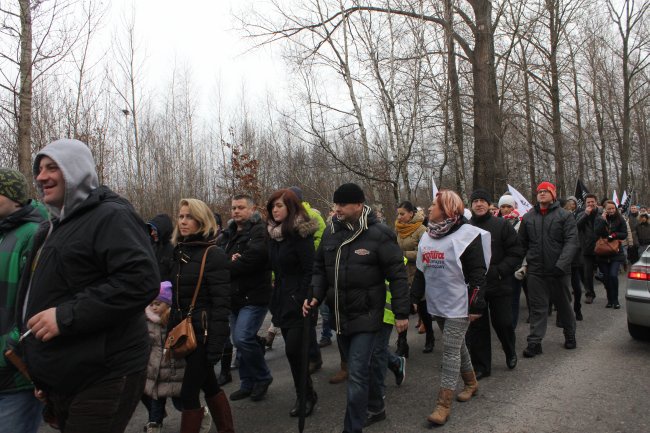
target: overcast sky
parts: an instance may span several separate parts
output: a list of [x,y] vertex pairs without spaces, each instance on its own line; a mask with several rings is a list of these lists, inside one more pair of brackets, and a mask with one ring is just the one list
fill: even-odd
[[188,0],[182,3],[175,0],[113,0],[104,28],[111,33],[120,31],[125,14],[130,15],[131,7],[135,4],[136,32],[147,54],[145,69],[147,80],[151,88],[161,89],[170,79],[175,61],[179,67],[184,64],[189,65],[192,71],[194,85],[205,105],[207,95],[214,95],[217,83],[221,83],[222,94],[227,104],[238,103],[244,84],[248,100],[263,100],[268,92],[276,96],[281,95],[286,87],[286,69],[280,56],[281,46],[266,47],[250,51],[253,42],[236,29],[237,24],[232,14],[250,8],[253,3],[260,4],[254,0]]

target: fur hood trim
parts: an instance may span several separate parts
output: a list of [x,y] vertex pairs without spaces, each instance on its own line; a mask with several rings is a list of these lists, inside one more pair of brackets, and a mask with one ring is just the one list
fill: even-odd
[[148,321],[158,324],[162,323],[161,322],[161,317],[154,312],[151,306],[152,305],[148,305],[145,310],[146,317]]
[[296,230],[299,235],[304,238],[309,237],[307,236],[312,235],[318,231],[319,225],[318,221],[314,218],[311,218],[305,221],[302,221],[296,224]]

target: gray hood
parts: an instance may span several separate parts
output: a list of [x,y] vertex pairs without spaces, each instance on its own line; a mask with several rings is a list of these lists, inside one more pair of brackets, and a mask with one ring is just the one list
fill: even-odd
[[[59,209],[48,206],[51,214],[62,220],[69,215],[86,199],[94,189],[98,188],[99,184],[95,163],[91,152],[87,145],[80,141],[72,139],[60,139],[50,143],[38,152],[35,158],[33,168],[34,176],[38,176],[40,160],[43,156],[47,156],[57,163],[62,172],[65,182],[65,194],[63,207]],[[44,192],[37,182],[36,187],[42,198]]]

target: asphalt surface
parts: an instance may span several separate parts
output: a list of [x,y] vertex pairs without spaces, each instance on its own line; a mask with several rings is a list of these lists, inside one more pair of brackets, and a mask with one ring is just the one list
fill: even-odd
[[[628,334],[626,325],[625,302],[620,310],[606,309],[604,288],[599,284],[596,289],[598,297],[592,305],[583,305],[584,321],[577,323],[577,350],[564,350],[562,329],[555,327],[555,314],[550,318],[546,337],[543,342],[543,354],[529,360],[522,356],[528,330],[526,322],[527,312],[523,295],[517,334],[518,367],[511,371],[506,368],[504,356],[493,334],[493,375],[480,381],[478,396],[466,403],[453,402],[451,417],[445,426],[432,429],[441,432],[464,432],[533,433],[568,432],[577,433],[650,432],[650,411],[647,406],[650,395],[650,342],[635,341]],[[388,371],[386,401],[387,419],[363,430],[369,433],[406,433],[429,431],[426,417],[433,409],[438,388],[442,349],[437,344],[432,354],[421,353],[425,338],[413,328],[416,320],[412,317],[408,336],[411,352],[407,364],[407,377],[401,388],[395,385],[393,375]],[[265,399],[256,403],[248,399],[231,403],[237,433],[285,433],[298,431],[297,419],[287,416],[295,398],[289,367],[285,357],[283,340],[280,335],[266,355],[274,380]],[[338,350],[335,344],[322,350],[324,365],[313,377],[319,400],[313,415],[307,419],[305,433],[341,433],[346,400],[346,384],[330,385],[327,379],[338,370],[339,362]],[[127,433],[141,433],[147,418],[146,410],[140,404],[130,423]],[[162,432],[179,432],[180,416],[168,401],[168,415]],[[238,388],[237,373],[233,370],[234,382],[224,386],[228,395]],[[625,280],[621,277],[620,300],[624,302]],[[38,433],[55,432],[48,427],[43,427]],[[394,350],[396,337],[393,332],[390,347]],[[439,343],[440,333],[436,327],[435,332]],[[259,334],[266,333],[264,325]]]

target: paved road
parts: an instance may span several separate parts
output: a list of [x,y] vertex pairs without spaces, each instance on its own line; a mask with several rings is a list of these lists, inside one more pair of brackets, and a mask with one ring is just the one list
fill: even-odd
[[[521,355],[527,334],[526,311],[522,296],[521,320],[517,329],[519,364],[515,370],[509,372],[500,349],[495,351],[492,376],[481,381],[479,396],[467,403],[453,403],[451,418],[446,425],[434,430],[444,432],[548,433],[553,432],[611,433],[615,432],[638,433],[650,432],[650,411],[647,406],[650,395],[650,343],[633,341],[627,332],[624,305],[621,310],[604,309],[604,289],[599,285],[595,304],[583,306],[584,322],[578,322],[577,350],[569,351],[564,349],[561,329],[555,327],[555,318],[550,318],[548,332],[543,344],[544,354],[532,359],[524,359]],[[410,328],[411,357],[408,361],[406,382],[397,388],[389,371],[387,394],[387,420],[365,429],[368,433],[406,433],[427,431],[426,417],[434,407],[439,380],[441,353],[438,345],[432,354],[420,353],[425,339]],[[257,403],[247,400],[232,403],[237,432],[242,433],[280,433],[297,432],[297,420],[287,416],[295,397],[281,337],[266,356],[274,376],[274,381],[265,400]],[[334,345],[323,350],[324,368],[313,377],[320,398],[315,412],[307,421],[306,433],[341,433],[345,403],[345,385],[329,385],[327,380],[338,368],[338,351]],[[140,433],[146,421],[146,412],[141,405],[132,419],[128,433]],[[162,431],[171,433],[178,431],[180,417],[168,403],[170,414]],[[236,381],[226,386],[226,393],[237,389]],[[44,426],[39,433],[49,433],[54,431]],[[623,295],[625,283],[622,279],[621,290]]]

